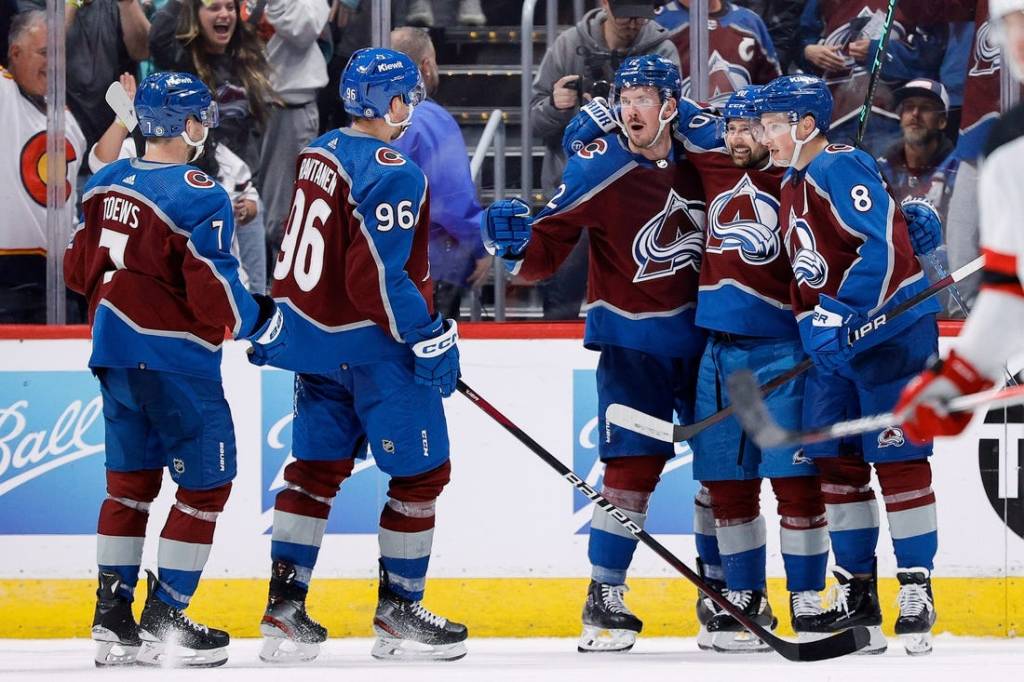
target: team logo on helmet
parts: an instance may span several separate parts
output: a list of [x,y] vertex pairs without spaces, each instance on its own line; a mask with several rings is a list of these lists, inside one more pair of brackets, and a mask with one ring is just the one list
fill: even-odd
[[608,147],[606,140],[602,138],[599,138],[586,145],[578,151],[578,156],[587,160],[591,159],[598,155],[602,155],[607,151]]
[[973,58],[975,63],[969,71],[968,76],[980,76],[992,74],[999,70],[1001,66],[1001,50],[992,26],[989,21],[985,21],[979,28],[976,35]]
[[748,175],[744,175],[733,188],[720,194],[713,200],[708,209],[708,234],[706,250],[712,253],[723,253],[736,250],[744,262],[753,265],[763,265],[773,262],[782,250],[779,229],[779,202],[770,194],[759,189]]
[[[47,179],[49,170],[46,132],[42,131],[33,135],[23,147],[20,154],[19,165],[21,181],[26,193],[39,205],[45,207],[47,203]],[[71,142],[65,137],[65,163],[69,164],[77,159],[77,155]],[[70,181],[65,181],[65,200],[70,196],[71,188]]]
[[380,164],[386,166],[397,166],[404,165],[406,161],[397,151],[383,147],[377,149],[375,156],[376,161]]
[[670,276],[679,270],[688,267],[699,273],[702,258],[704,236],[702,228],[704,213],[700,202],[689,202],[677,194],[674,190],[670,190],[664,208],[641,228],[634,239],[632,247],[634,259],[639,268],[633,279],[637,283],[662,277]]
[[900,447],[904,445],[905,439],[903,431],[900,427],[894,426],[890,426],[883,430],[879,435],[877,439],[878,448],[893,447]]
[[789,227],[786,237],[786,244],[797,283],[805,285],[814,289],[820,289],[826,282],[828,278],[828,266],[824,259],[816,249],[816,244],[814,236],[806,220],[798,219],[791,208],[789,219]]
[[216,184],[206,174],[200,171],[192,169],[187,171],[184,176],[186,183],[190,186],[199,189],[207,189],[211,188]]

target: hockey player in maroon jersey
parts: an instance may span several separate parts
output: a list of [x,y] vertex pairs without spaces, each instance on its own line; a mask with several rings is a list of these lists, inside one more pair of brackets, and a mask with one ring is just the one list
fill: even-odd
[[[64,258],[67,285],[88,297],[93,344],[90,366],[100,382],[106,435],[107,498],[100,509],[97,542],[99,583],[92,635],[99,643],[96,665],[151,664],[202,667],[221,665],[227,660],[228,633],[194,623],[183,613],[196,590],[212,544],[216,521],[226,502],[236,470],[236,448],[231,416],[220,380],[221,347],[226,327],[235,338],[251,340],[259,357],[270,358],[286,346],[281,314],[268,297],[251,297],[238,278],[238,262],[232,254],[233,212],[229,196],[218,184],[188,163],[200,155],[209,128],[217,125],[217,109],[205,84],[190,73],[155,73],[138,87],[133,105],[148,148],[144,158],[118,160],[95,174],[85,186],[82,228],[75,233]],[[165,466],[179,489],[159,540],[158,577],[149,572],[148,597],[137,626],[130,610],[140,566],[150,505],[158,494]]]
[[[694,325],[694,310],[703,240],[704,206],[699,178],[690,163],[680,162],[673,153],[670,125],[677,113],[681,84],[678,67],[658,55],[627,58],[615,74],[613,102],[623,134],[608,134],[591,142],[569,161],[559,191],[533,220],[527,206],[518,200],[497,201],[487,210],[482,226],[485,245],[521,276],[534,281],[552,274],[569,253],[585,228],[591,236],[585,347],[601,352],[597,373],[601,459],[606,463],[602,492],[642,527],[650,499],[666,461],[674,456],[673,446],[607,423],[604,414],[609,403],[623,403],[670,420],[676,410],[685,421],[692,417],[694,380],[705,337]],[[626,574],[638,541],[596,508],[590,531],[589,557],[594,570],[584,609],[579,651],[623,651],[631,648],[643,624],[624,604]]]
[[259,629],[266,639],[260,657],[266,661],[311,660],[328,633],[306,613],[305,601],[334,497],[370,446],[377,466],[391,477],[378,531],[380,580],[373,626],[377,639],[370,654],[379,659],[456,660],[466,654],[467,627],[429,612],[422,604],[434,533],[436,500],[450,479],[449,444],[442,398],[452,395],[460,371],[456,323],[435,314],[427,254],[430,220],[427,182],[422,170],[390,144],[410,125],[415,107],[424,97],[419,69],[408,56],[390,49],[364,48],[351,56],[338,90],[353,125],[325,133],[299,153],[291,216],[274,269],[272,292],[293,334],[288,350],[273,361],[273,365],[297,372],[291,462],[283,469],[286,486],[275,499],[268,603]]
[[[867,321],[923,291],[929,285],[915,257],[907,223],[878,169],[876,161],[863,151],[827,140],[833,101],[825,82],[813,76],[783,76],[762,89],[756,100],[766,145],[771,149],[775,163],[790,167],[782,183],[780,215],[783,224],[784,244],[794,270],[792,302],[804,348],[815,364],[806,380],[802,427],[815,428],[853,417],[887,411],[894,405],[902,387],[923,368],[937,348],[936,302],[928,300],[849,342]],[[878,602],[875,552],[879,533],[879,512],[870,483],[872,466],[880,482],[898,568],[900,614],[894,625],[911,655],[931,651],[930,630],[935,618],[929,580],[937,547],[937,523],[930,465],[931,443],[911,443],[896,424],[860,437],[807,445],[803,454],[813,459],[821,475],[837,582],[833,603],[825,613],[812,618],[808,630],[827,633],[858,625],[867,626],[873,635],[865,653],[881,653],[887,646],[880,629],[882,617]]]

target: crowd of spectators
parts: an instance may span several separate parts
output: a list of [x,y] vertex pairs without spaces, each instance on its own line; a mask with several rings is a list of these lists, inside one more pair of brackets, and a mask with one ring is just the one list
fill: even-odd
[[[347,123],[337,99],[337,78],[351,52],[370,43],[370,0],[68,0],[66,11],[68,204],[73,207],[87,175],[117,158],[140,153],[103,98],[109,85],[118,81],[130,93],[137,78],[157,69],[197,73],[215,94],[222,120],[197,164],[219,180],[234,200],[238,254],[253,292],[266,291],[289,213],[295,156],[319,132]],[[878,157],[887,180],[899,197],[927,196],[943,215],[950,268],[966,263],[978,254],[975,188],[980,151],[1001,104],[1000,61],[988,22],[987,0],[905,0],[898,5],[863,146]],[[762,84],[782,73],[809,72],[826,78],[835,100],[830,140],[852,143],[883,26],[888,0],[709,0],[709,101],[714,105],[745,84]],[[0,115],[15,135],[3,162],[5,218],[0,223],[0,322],[38,322],[45,318],[45,157],[45,68],[46,0],[0,0],[0,50],[6,69],[0,82]],[[626,55],[656,52],[689,69],[689,0],[591,0],[583,19],[560,34],[544,53],[533,80],[532,117],[534,138],[545,147],[540,186],[546,198],[555,193],[565,161],[560,142],[565,125],[587,99],[606,95],[615,69]],[[465,293],[486,281],[491,268],[476,231],[480,207],[457,122],[440,104],[428,99],[399,146],[423,167],[430,181],[432,219],[430,253],[439,309],[454,317],[465,307]],[[478,0],[394,0],[392,44],[413,56],[432,95],[440,79],[436,50],[424,28],[436,27],[445,17],[470,28],[487,25],[489,5]],[[558,274],[540,286],[545,318],[578,318],[586,284],[587,246],[583,240]],[[36,177],[25,176],[35,162]]]

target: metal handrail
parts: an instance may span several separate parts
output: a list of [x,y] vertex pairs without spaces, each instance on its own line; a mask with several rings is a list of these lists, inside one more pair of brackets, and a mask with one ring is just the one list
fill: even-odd
[[[502,109],[494,109],[491,113],[475,149],[470,164],[471,176],[474,182],[477,182],[489,148],[494,147],[494,169],[495,199],[504,199],[506,186],[505,166],[506,156],[506,126]],[[494,280],[494,321],[499,322],[505,321],[506,311],[506,286],[505,269],[499,258],[495,259],[493,268]],[[471,321],[478,321],[481,316],[479,306],[474,305],[471,312]]]

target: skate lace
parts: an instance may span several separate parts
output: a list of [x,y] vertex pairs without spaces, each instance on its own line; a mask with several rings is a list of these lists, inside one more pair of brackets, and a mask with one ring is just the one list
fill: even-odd
[[424,608],[420,602],[415,602],[412,606],[412,614],[416,617],[432,626],[439,628],[443,628],[446,623],[446,619],[435,614]]
[[823,611],[820,595],[815,591],[791,592],[791,602],[794,616],[798,617],[805,616],[813,616],[819,614]]
[[176,611],[176,619],[181,627],[198,633],[207,634],[209,630],[208,626],[197,623],[182,611]]
[[901,616],[918,616],[932,608],[931,603],[924,585],[912,584],[906,584],[901,586],[897,598],[897,603]]
[[725,597],[734,605],[741,609],[745,609],[751,602],[753,596],[753,592],[749,590],[744,590],[738,591],[728,590]]
[[602,601],[606,609],[614,613],[627,614],[632,614],[624,603],[624,593],[628,591],[628,587],[624,585],[602,585]]
[[828,601],[830,605],[827,612],[841,612],[849,614],[849,606],[850,584],[837,583],[830,590],[828,596]]

